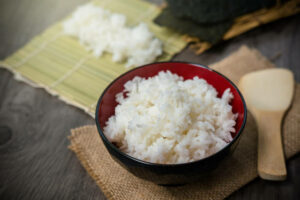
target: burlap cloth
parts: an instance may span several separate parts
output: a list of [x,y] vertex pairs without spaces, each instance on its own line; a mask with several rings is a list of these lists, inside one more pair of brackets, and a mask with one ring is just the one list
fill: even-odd
[[[228,159],[208,178],[197,183],[174,187],[159,186],[150,182],[137,178],[128,172],[112,160],[105,148],[97,132],[96,126],[86,126],[71,130],[70,143],[70,149],[75,152],[84,167],[109,199],[125,199],[129,200],[142,199],[222,199],[252,180],[257,177],[257,132],[255,123],[253,118],[250,113],[247,120],[247,124],[242,135],[240,142],[232,156]],[[255,70],[274,67],[273,65],[257,51],[242,46],[239,50],[223,60],[211,66],[214,69],[224,74],[236,83],[242,75]],[[287,114],[283,124],[283,132],[285,155],[289,158],[299,152],[300,148],[300,85],[296,84],[294,99],[291,109]]]

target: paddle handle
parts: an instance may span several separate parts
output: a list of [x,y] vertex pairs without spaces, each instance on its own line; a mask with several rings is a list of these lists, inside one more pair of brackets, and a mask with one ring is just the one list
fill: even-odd
[[259,111],[259,113],[256,113],[256,116],[258,127],[258,172],[259,176],[263,179],[270,180],[285,180],[287,174],[284,155],[282,141],[281,128],[281,124],[284,112],[264,111]]

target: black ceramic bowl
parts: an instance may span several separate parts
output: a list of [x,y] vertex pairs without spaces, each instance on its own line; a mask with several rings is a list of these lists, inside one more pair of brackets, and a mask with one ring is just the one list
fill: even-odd
[[[154,183],[166,185],[171,184],[182,184],[195,181],[206,175],[221,164],[222,161],[235,149],[246,122],[247,111],[245,102],[237,87],[228,79],[219,73],[201,65],[179,62],[163,62],[161,63],[155,63],[136,68],[123,74],[113,81],[105,90],[99,99],[97,106],[95,118],[99,134],[109,153],[114,160],[130,172],[139,177],[154,182]],[[104,125],[110,116],[114,115],[115,108],[117,104],[115,100],[115,95],[123,91],[124,87],[123,86],[127,81],[132,80],[135,76],[146,77],[151,77],[156,75],[161,71],[165,71],[168,70],[181,76],[185,79],[190,79],[197,76],[206,80],[209,84],[213,85],[221,97],[225,89],[230,88],[234,97],[231,103],[233,110],[233,112],[238,114],[235,127],[236,132],[232,133],[233,139],[230,143],[221,150],[210,156],[203,159],[192,162],[180,164],[159,164],[147,162],[130,156],[120,150],[106,138],[103,132]]]

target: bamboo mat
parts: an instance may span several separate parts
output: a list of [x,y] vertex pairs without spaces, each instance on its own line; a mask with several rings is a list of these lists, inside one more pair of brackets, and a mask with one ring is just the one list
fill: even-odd
[[[93,116],[98,98],[107,85],[118,76],[126,71],[125,67],[125,63],[113,63],[110,54],[105,54],[99,58],[95,57],[82,46],[77,39],[63,34],[62,22],[58,22],[33,39],[22,48],[4,60],[0,62],[1,66],[7,68],[15,73],[17,79],[24,81],[36,87],[40,87],[44,88],[53,95],[57,95],[66,102],[81,108]],[[168,29],[160,27],[151,21],[160,13],[160,9],[156,6],[150,3],[140,0],[96,0],[91,2],[111,11],[124,14],[127,18],[127,26],[134,26],[141,22],[146,23],[151,31],[163,42],[163,55],[156,60],[159,61],[165,61],[171,59],[173,55],[181,51],[187,45],[182,36]]]

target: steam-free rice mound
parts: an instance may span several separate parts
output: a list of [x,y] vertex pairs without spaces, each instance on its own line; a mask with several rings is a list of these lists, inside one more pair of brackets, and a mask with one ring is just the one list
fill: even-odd
[[196,77],[190,80],[185,80],[181,77],[168,71],[162,72],[155,76],[147,79],[139,77],[129,81],[124,85],[125,88],[123,92],[116,95],[116,99],[119,104],[115,107],[115,115],[109,118],[104,129],[104,133],[109,140],[114,143],[124,152],[136,158],[153,163],[170,164],[184,163],[198,160],[213,154],[221,149],[229,143],[232,139],[231,132],[235,132],[234,128],[236,116],[232,111],[232,107],[229,103],[233,97],[229,88],[224,91],[221,98],[216,97],[218,94],[215,88],[204,80]]

